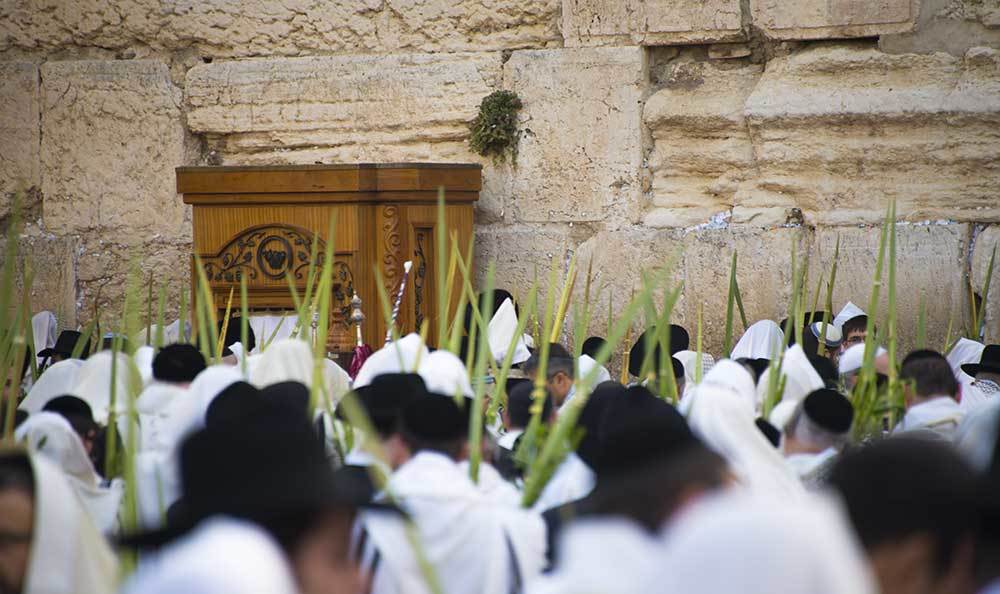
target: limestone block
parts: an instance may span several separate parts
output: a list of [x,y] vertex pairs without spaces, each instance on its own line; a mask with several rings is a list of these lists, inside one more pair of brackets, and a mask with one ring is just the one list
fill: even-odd
[[880,48],[892,53],[924,53],[942,51],[961,57],[968,49],[976,47],[996,47],[1000,42],[1000,4],[995,0],[928,0],[922,3],[915,30],[899,34],[880,36],[879,41]]
[[387,0],[384,5],[385,24],[380,26],[380,41],[389,49],[403,48],[424,51],[476,51],[556,45],[561,39],[558,28],[559,0]]
[[972,280],[974,291],[982,297],[985,282],[990,261],[994,248],[997,248],[998,254],[987,296],[985,323],[986,344],[1000,343],[1000,226],[992,225],[983,229],[976,237],[971,261]]
[[86,46],[112,50],[167,51],[189,49],[205,57],[289,56],[316,54],[382,52],[400,49],[427,51],[452,51],[539,47],[558,42],[558,0],[492,0],[488,2],[473,0],[354,0],[350,1],[290,0],[282,2],[225,0],[165,2],[157,0],[130,0],[111,4],[97,0],[11,0],[5,3],[4,19],[0,21],[0,51],[11,48],[47,51],[76,46]]
[[[495,287],[509,290],[518,299],[526,299],[529,291],[536,278],[541,285],[539,289],[540,301],[544,309],[544,296],[549,288],[547,284],[548,276],[554,257],[559,262],[560,274],[565,274],[570,258],[588,231],[581,228],[573,229],[563,225],[475,225],[475,264],[476,286],[482,286],[488,266],[492,263],[496,266]],[[556,287],[557,293],[562,287]]]
[[504,66],[504,87],[517,92],[525,105],[518,116],[522,134],[518,145],[517,174],[510,179],[510,194],[516,219],[530,222],[629,220],[636,219],[641,188],[640,171],[642,148],[640,124],[642,89],[645,77],[644,56],[640,47],[624,48],[590,48],[563,50],[533,50],[516,52]]
[[[81,240],[78,252],[77,279],[79,286],[79,317],[87,323],[92,317],[95,304],[100,312],[102,324],[116,324],[120,319],[128,278],[130,263],[133,259],[139,263],[144,287],[152,272],[154,285],[154,300],[161,284],[165,285],[165,318],[170,322],[177,318],[181,291],[190,291],[191,243],[174,241],[170,238],[159,238],[143,242],[133,241],[117,241],[107,238],[86,237]],[[142,303],[145,308],[146,296],[143,292]]]
[[[614,231],[601,231],[580,245],[576,255],[580,272],[575,293],[574,304],[583,303],[586,295],[586,273],[592,262],[591,299],[591,321],[589,333],[605,337],[608,325],[608,302],[611,301],[612,323],[618,320],[635,292],[641,290],[643,273],[651,273],[665,266],[671,266],[673,273],[670,277],[669,286],[674,287],[684,279],[683,238],[681,231],[671,230],[660,230],[636,226]],[[673,323],[685,324],[684,297],[683,293],[671,318]],[[643,330],[644,323],[641,319],[636,321],[633,337]],[[664,292],[659,290],[655,297],[658,307],[662,307]]]
[[799,0],[790,3],[779,0],[750,0],[751,12],[754,25],[762,29],[767,36],[776,39],[822,39],[868,37],[909,31],[913,29],[919,9],[919,0]]
[[[724,341],[731,255],[735,249],[738,253],[737,277],[749,324],[765,318],[779,321],[785,317],[790,300],[792,284],[791,251],[794,244],[800,257],[809,252],[813,235],[807,228],[793,228],[763,229],[747,226],[732,226],[721,229],[704,229],[687,234],[684,241],[685,301],[684,319],[693,342],[696,333],[697,309],[701,304],[703,320],[703,341],[706,352],[717,355],[721,354]],[[743,331],[738,311],[734,311],[733,345]]]
[[566,46],[623,45],[661,45],[707,43],[743,39],[740,0],[681,1],[675,0],[562,0],[563,29]]
[[42,98],[43,110],[41,156],[45,225],[56,234],[87,233],[148,239],[158,235],[176,239],[190,236],[190,224],[185,221],[186,208],[175,191],[174,168],[186,163],[188,146],[181,111],[181,91],[170,82],[166,65],[150,61],[74,61],[45,63],[42,67]]
[[504,171],[468,150],[469,122],[476,116],[480,100],[500,86],[501,55],[495,53],[468,54],[408,54],[272,59],[198,65],[188,72],[186,82],[189,128],[207,136],[209,148],[217,153],[225,164],[253,165],[370,162],[478,162],[484,164],[484,186],[478,208],[487,220],[501,219],[504,207],[500,186]]
[[40,133],[39,88],[38,69],[34,64],[15,62],[0,62],[0,220],[9,214],[10,203],[7,193],[26,189],[39,184],[39,145]]
[[823,45],[771,61],[746,103],[745,114],[753,147],[753,179],[740,185],[733,202],[747,208],[800,207],[806,221],[821,224],[878,223],[889,200],[897,199],[899,216],[910,220],[943,219],[990,221],[1000,218],[996,189],[1000,183],[1000,97],[996,85],[1000,53],[989,49],[973,50],[962,60],[944,54],[900,56],[885,54],[867,45]]
[[[896,303],[901,355],[914,347],[920,299],[924,297],[927,309],[927,336],[929,348],[941,349],[947,333],[949,319],[954,319],[954,333],[962,326],[965,303],[963,283],[969,226],[964,224],[927,225],[897,224],[897,296]],[[821,272],[828,278],[838,236],[840,240],[840,255],[833,299],[835,314],[848,300],[867,311],[876,267],[881,227],[860,227],[822,228],[817,230],[815,245],[810,262],[810,295],[814,292]],[[888,309],[888,261],[884,266],[877,319],[877,324],[884,324]],[[821,301],[825,299],[825,286]]]
[[[77,306],[75,264],[77,241],[72,238],[60,238],[39,231],[37,227],[31,225],[24,230],[17,242],[17,256],[15,264],[15,282],[17,294],[23,295],[23,273],[26,263],[33,274],[30,295],[30,304],[34,312],[46,310],[55,313],[61,329],[75,329],[77,321]],[[0,261],[4,261],[7,256],[4,243],[0,248]]]
[[706,222],[713,214],[731,209],[739,183],[753,176],[754,152],[744,113],[744,105],[761,75],[762,67],[754,65],[733,66],[712,61],[676,61],[667,65],[665,86],[646,101],[642,119],[654,142],[648,165],[652,176],[652,210],[646,215],[646,224],[653,226],[688,226]]

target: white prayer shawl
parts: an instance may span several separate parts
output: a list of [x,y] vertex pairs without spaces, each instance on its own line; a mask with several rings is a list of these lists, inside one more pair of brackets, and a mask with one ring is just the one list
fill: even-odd
[[249,522],[221,516],[206,520],[192,532],[144,563],[123,587],[122,594],[300,594],[292,571],[284,554],[272,537],[259,527]]
[[771,320],[759,320],[750,326],[736,344],[728,357],[732,359],[748,358],[753,359],[770,359],[782,351],[785,341],[783,332],[777,323]]
[[[521,492],[512,484],[503,478],[491,464],[480,462],[478,479],[475,485],[478,490],[487,500],[497,504],[518,508],[521,502]],[[461,471],[469,475],[469,463],[466,459],[458,464]]]
[[[841,356],[838,363],[838,371],[840,375],[845,375],[860,370],[863,365],[865,353],[865,345],[863,343],[850,346]],[[887,353],[886,349],[880,346],[876,347],[875,359]]]
[[[475,486],[459,465],[445,455],[422,451],[401,466],[390,479],[389,490],[412,519],[426,558],[435,569],[445,594],[508,594],[515,590],[516,576],[523,580],[530,580],[539,573],[544,562],[545,540],[544,525],[540,517],[527,511],[489,501]],[[367,511],[361,521],[380,557],[372,582],[372,592],[376,594],[418,594],[430,591],[406,537],[405,524],[398,515]]]
[[839,329],[841,329],[846,322],[858,316],[867,315],[864,311],[851,302],[848,302],[835,317],[831,324]]
[[447,396],[452,396],[460,395],[471,398],[474,394],[470,379],[465,364],[454,354],[445,350],[438,350],[422,358],[417,373],[421,376],[428,391]]
[[117,524],[117,516],[123,493],[122,481],[115,481],[107,488],[101,486],[101,480],[95,471],[81,440],[67,420],[60,415],[49,412],[40,412],[30,416],[15,432],[15,440],[26,443],[30,451],[51,461],[59,467],[86,510],[94,524],[102,533],[109,534],[115,531]]
[[154,381],[141,392],[136,402],[136,408],[139,419],[139,438],[138,445],[140,451],[168,451],[171,445],[171,440],[164,434],[165,428],[169,421],[169,414],[175,401],[189,397],[189,390],[178,385],[164,382]]
[[786,457],[786,461],[798,477],[802,479],[807,477],[820,467],[838,454],[836,449],[831,447],[817,453],[799,453],[790,455]]
[[353,383],[354,389],[369,385],[376,376],[384,374],[397,373],[412,373],[416,372],[421,362],[426,360],[430,353],[420,336],[412,333],[387,345],[375,352],[366,360]]
[[153,380],[153,371],[152,366],[155,355],[155,350],[150,346],[143,345],[136,349],[133,358],[141,378],[143,387],[148,386]]
[[312,350],[308,343],[297,339],[282,339],[269,346],[262,354],[260,359],[251,373],[250,382],[259,388],[263,388],[276,383],[288,381],[294,381],[302,383],[309,387],[313,385],[313,377],[314,371]]
[[[487,327],[487,334],[488,342],[492,356],[498,364],[502,363],[510,346],[517,328],[518,320],[516,310],[510,298],[504,300],[491,319]],[[522,334],[517,340],[514,346],[514,352],[512,363],[516,365],[525,361],[531,356]]]
[[37,365],[41,366],[47,357],[37,357],[37,353],[48,348],[54,347],[57,339],[57,334],[58,324],[55,315],[50,311],[45,310],[35,314],[32,318],[32,323],[33,345],[35,350]]
[[553,474],[531,509],[541,512],[584,498],[592,492],[596,484],[596,476],[592,469],[574,452],[570,452]]
[[718,370],[719,381],[704,381],[692,395],[688,420],[691,430],[702,439],[706,445],[725,458],[742,485],[753,491],[780,497],[795,497],[805,493],[802,484],[788,467],[780,454],[756,427],[752,398],[752,379],[744,368],[734,362],[722,361],[712,371]]
[[23,594],[111,594],[117,590],[118,568],[116,558],[104,538],[86,513],[64,474],[58,467],[43,456],[30,455],[35,486],[33,534]]
[[703,377],[702,385],[716,387],[727,390],[743,399],[745,403],[752,410],[755,405],[754,395],[755,391],[755,384],[753,376],[740,364],[731,359],[723,359],[709,370]]
[[949,442],[953,441],[959,427],[966,413],[955,400],[949,396],[940,396],[931,398],[909,408],[901,421],[894,430],[893,433],[920,432],[928,435],[933,434]]
[[[111,399],[112,363],[113,359],[111,351],[102,351],[90,356],[80,367],[77,382],[71,393],[87,402],[91,408],[96,422],[103,425],[107,424]],[[128,391],[130,384],[138,388],[140,380],[132,360],[124,353],[118,352],[115,372],[116,412],[121,415],[126,411]]]
[[[803,350],[801,345],[797,344],[786,350],[782,363],[781,374],[786,378],[784,390],[781,395],[780,403],[789,403],[781,410],[789,413],[794,410],[794,405],[801,401],[810,393],[825,386],[824,382],[809,361]],[[757,384],[756,393],[757,411],[761,410],[763,403],[768,391],[772,366],[762,374]],[[779,415],[775,416],[773,410],[769,421],[777,427],[782,427],[789,420],[790,416]]]
[[232,384],[244,380],[239,369],[233,366],[222,364],[208,366],[195,378],[184,397],[172,399],[165,413],[166,421],[163,425],[162,439],[170,450],[175,449],[187,434],[204,427],[206,411],[214,398]]
[[965,458],[977,471],[984,473],[988,470],[993,459],[994,452],[1000,420],[1000,400],[995,400],[988,404],[968,412],[956,430],[955,443],[959,451]]
[[274,339],[271,346],[278,341],[290,338],[298,321],[297,313],[287,315],[250,315],[248,324],[254,335],[256,344],[255,349],[249,354],[259,354],[263,352],[263,347],[273,335]]
[[84,362],[78,359],[68,359],[53,364],[46,369],[32,386],[26,397],[20,404],[18,408],[32,414],[39,412],[52,399],[59,396],[71,394],[77,383],[80,369]]
[[654,582],[657,591],[690,594],[717,594],[735,592],[746,594],[876,594],[878,589],[863,554],[842,511],[833,499],[817,495],[804,496],[799,500],[769,499],[733,492],[703,499],[681,515],[665,533],[666,546],[659,557],[659,572]]
[[559,554],[555,570],[528,585],[527,594],[573,594],[590,593],[613,594],[642,594],[661,591],[654,579],[659,566],[662,561],[662,543],[640,526],[624,518],[608,516],[579,519],[568,525],[560,536]]
[[961,338],[947,355],[947,359],[960,385],[961,393],[960,404],[965,411],[971,412],[988,404],[991,399],[975,386],[975,378],[967,374],[961,369],[962,365],[978,363],[985,347],[982,343],[965,338]]

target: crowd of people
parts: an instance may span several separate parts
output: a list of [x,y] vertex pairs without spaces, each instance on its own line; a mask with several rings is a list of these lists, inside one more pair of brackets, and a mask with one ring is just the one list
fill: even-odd
[[[222,358],[208,361],[179,324],[133,337],[108,337],[103,349],[77,348],[84,336],[71,330],[55,334],[55,317],[46,311],[35,318],[38,375],[5,387],[4,400],[17,399],[14,444],[0,449],[0,594],[111,593],[489,594],[770,593],[793,594],[1000,594],[1000,347],[962,338],[945,353],[922,349],[894,358],[867,336],[872,327],[864,311],[849,303],[835,316],[812,312],[794,334],[789,323],[761,320],[749,326],[730,352],[719,358],[692,349],[686,329],[671,325],[668,342],[652,340],[654,327],[635,340],[616,376],[598,362],[606,338],[590,337],[576,351],[563,344],[536,345],[529,335],[514,339],[518,313],[511,296],[499,290],[489,331],[505,338],[485,341],[497,366],[511,358],[515,364],[508,378],[471,376],[467,354],[431,348],[416,333],[401,337],[373,353],[353,378],[330,358],[315,362],[312,344],[292,336],[259,345],[252,324],[244,344],[239,318],[223,323]],[[866,367],[873,360],[878,379],[898,378],[905,410],[859,411],[852,391]],[[536,497],[529,495],[540,442],[573,406],[577,424]],[[858,432],[861,414],[878,415],[880,431]],[[149,344],[152,335],[167,336],[159,349]]]

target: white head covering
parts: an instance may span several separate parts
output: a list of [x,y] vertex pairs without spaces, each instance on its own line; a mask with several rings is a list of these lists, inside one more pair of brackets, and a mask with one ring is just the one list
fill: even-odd
[[843,324],[857,316],[867,315],[864,311],[851,302],[848,302],[836,316],[831,323],[839,329],[842,329]]
[[358,388],[369,385],[376,376],[391,373],[411,373],[416,371],[418,366],[430,355],[429,351],[418,334],[411,333],[373,353],[365,362],[354,381],[354,387]]
[[[739,493],[730,493],[704,499],[682,515],[666,532],[666,549],[662,552],[659,579],[654,580],[660,591],[690,594],[719,594],[733,592],[753,594],[874,594],[878,591],[865,559],[842,512],[832,499],[813,495],[794,501],[761,498]],[[766,544],[762,545],[761,536],[766,535]]]
[[755,491],[784,497],[801,495],[804,490],[799,480],[787,466],[779,453],[757,428],[755,423],[753,378],[743,366],[727,359],[719,362],[690,396],[688,420],[691,428],[708,446],[726,459],[743,485]]
[[[842,375],[859,370],[863,365],[865,350],[865,346],[863,343],[854,345],[849,348],[841,355],[838,365],[838,373]],[[876,348],[876,358],[886,353],[885,349],[880,346]]]
[[144,345],[137,348],[133,356],[136,365],[141,378],[143,387],[147,386],[153,381],[153,361],[156,353],[154,347]]
[[959,339],[949,353],[947,353],[947,359],[957,377],[964,373],[961,369],[961,365],[979,363],[985,346],[983,343],[971,340],[963,337]]
[[[36,314],[32,317],[32,327],[34,346],[36,354],[44,349],[54,347],[57,339],[57,329],[58,325],[55,315],[50,311],[43,311]],[[45,357],[37,357],[36,360],[39,366],[43,364]]]
[[750,326],[736,344],[729,356],[732,359],[748,358],[753,359],[771,359],[776,353],[780,353],[785,343],[784,335],[778,324],[771,320],[759,320]]
[[[501,363],[505,357],[508,349],[516,331],[518,321],[515,308],[511,299],[506,298],[494,314],[488,325],[487,333],[490,350],[496,362]],[[518,364],[524,362],[530,357],[530,353],[522,335],[516,342],[512,364]]]
[[582,379],[588,376],[594,368],[598,368],[596,378],[592,385],[595,386],[603,382],[611,380],[610,372],[603,366],[597,364],[596,360],[586,354],[582,354],[577,362],[577,373],[578,379]]
[[454,396],[460,394],[466,397],[474,397],[474,392],[465,365],[457,356],[448,351],[439,350],[429,354],[423,359],[417,372],[423,380],[427,388],[431,392],[448,396]]
[[324,382],[330,399],[332,404],[337,404],[342,398],[351,388],[351,382],[349,374],[341,367],[337,363],[325,357],[323,361],[324,367]]
[[118,509],[122,496],[121,484],[117,484],[110,488],[103,488],[80,438],[66,419],[55,413],[43,411],[32,415],[15,431],[15,438],[20,442],[26,442],[31,452],[49,459],[62,470],[87,510],[96,526],[104,533],[110,533],[116,525]]
[[218,394],[234,383],[244,379],[236,366],[217,364],[208,367],[199,374],[190,385],[186,397],[173,400],[168,407],[167,420],[163,429],[163,441],[171,448],[175,447],[185,435],[204,426],[207,408]]
[[[112,351],[102,351],[89,357],[80,368],[76,386],[71,393],[86,401],[91,406],[95,421],[102,425],[107,423],[111,398],[112,364]],[[125,353],[119,352],[117,356],[116,375],[116,410],[120,413],[126,410],[129,386],[138,387],[139,378],[132,361]],[[134,382],[130,382],[129,378],[135,372]]]
[[35,492],[33,534],[24,590],[24,594],[74,594],[78,593],[111,594],[117,590],[118,569],[116,558],[105,540],[83,509],[63,473],[53,463],[41,456],[29,455],[34,475]]
[[[803,399],[810,393],[825,386],[824,382],[810,362],[801,345],[797,343],[785,351],[781,366],[781,374],[786,378],[784,390],[781,395],[779,402],[789,402],[793,405]],[[773,368],[769,367],[761,376],[757,384],[756,402],[759,411],[762,406],[769,387],[771,373]],[[785,422],[776,425],[772,411],[771,423],[780,428]],[[783,410],[788,409],[790,405],[786,405]]]
[[[680,361],[684,369],[686,386],[693,387],[696,383],[695,379],[696,373],[697,351],[684,350],[674,354],[673,357]],[[716,362],[712,355],[702,352],[702,378],[704,379],[710,370],[715,366]]]
[[313,382],[314,364],[312,351],[308,343],[301,340],[288,338],[276,341],[266,349],[250,374],[250,382],[260,388],[284,381],[296,381],[311,387]]
[[78,359],[67,359],[50,365],[33,385],[24,400],[20,403],[19,408],[31,414],[41,411],[48,401],[59,396],[70,394],[77,383],[79,371],[84,362]]

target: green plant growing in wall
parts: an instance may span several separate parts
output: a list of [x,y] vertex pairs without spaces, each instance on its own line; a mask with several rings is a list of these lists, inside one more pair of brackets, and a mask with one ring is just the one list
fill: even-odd
[[492,158],[496,164],[515,160],[519,135],[517,128],[517,113],[523,105],[517,94],[511,91],[502,90],[493,92],[482,100],[477,117],[470,124],[471,136],[469,141],[472,150],[482,156]]

